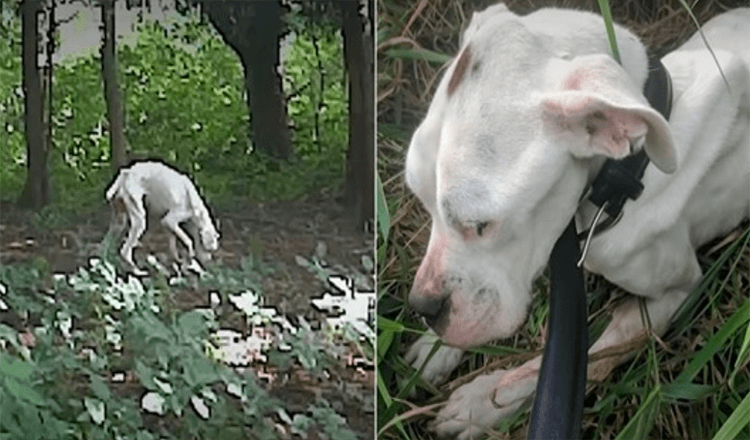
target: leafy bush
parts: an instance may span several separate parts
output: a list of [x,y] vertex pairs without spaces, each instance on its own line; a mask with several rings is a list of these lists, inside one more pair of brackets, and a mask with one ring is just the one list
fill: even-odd
[[25,146],[25,137],[23,133],[23,104],[21,86],[21,38],[20,21],[9,16],[3,8],[0,29],[0,147],[0,188],[4,194],[9,188],[21,188],[24,182],[26,153]]
[[[0,326],[0,439],[114,438],[129,439],[183,438],[276,439],[276,434],[266,419],[270,413],[283,411],[283,404],[270,396],[260,387],[251,367],[241,373],[215,360],[216,348],[210,334],[219,327],[211,309],[171,310],[167,300],[173,294],[165,283],[118,278],[112,265],[105,261],[92,259],[88,268],[82,268],[73,276],[58,275],[47,281],[44,270],[32,265],[0,266],[0,300],[6,308],[39,324],[23,335],[7,325]],[[268,348],[269,358],[300,362],[314,371],[335,348],[325,342],[325,338],[303,330],[289,332]],[[319,403],[310,408],[309,415],[295,415],[293,426],[300,430],[316,423],[336,438],[355,438],[338,414],[327,405]],[[274,319],[260,308],[243,308],[247,321],[259,323]],[[146,421],[141,406],[161,416],[156,423]],[[254,297],[243,294],[234,299]],[[39,426],[34,430],[23,429],[29,426]]]

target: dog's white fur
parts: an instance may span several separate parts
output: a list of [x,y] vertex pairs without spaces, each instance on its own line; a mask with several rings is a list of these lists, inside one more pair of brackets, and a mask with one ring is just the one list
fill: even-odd
[[[161,224],[170,231],[170,251],[175,259],[179,258],[176,243],[176,237],[186,246],[191,261],[197,254],[199,260],[205,261],[211,256],[204,251],[217,251],[219,235],[208,210],[195,186],[189,178],[163,163],[150,161],[136,163],[129,167],[121,169],[116,179],[106,192],[106,198],[112,206],[113,214],[110,229],[118,238],[128,222],[130,226],[129,232],[120,252],[123,259],[136,274],[142,275],[146,272],[138,269],[133,260],[133,250],[146,228],[147,215],[159,219]],[[186,223],[193,241],[181,227],[180,223]]]
[[[549,8],[519,18],[501,4],[474,15],[462,38],[461,49],[439,85],[427,115],[413,136],[406,160],[406,182],[432,215],[431,236],[424,259],[417,272],[409,300],[413,307],[427,316],[432,328],[448,343],[461,348],[510,336],[524,323],[531,300],[531,284],[546,264],[556,240],[574,214],[580,231],[590,224],[596,207],[578,201],[607,157],[621,158],[644,146],[652,161],[643,178],[645,189],[639,199],[627,202],[620,223],[593,239],[585,267],[645,300],[653,332],[664,333],[675,311],[702,276],[694,249],[736,226],[750,214],[750,18],[750,8],[733,10],[713,19],[702,28],[726,78],[727,84],[698,34],[662,60],[671,75],[674,89],[673,108],[669,122],[651,108],[640,92],[647,77],[647,57],[643,46],[630,31],[615,26],[622,67],[608,55],[608,42],[602,18],[594,13]],[[456,390],[432,425],[439,435],[462,439],[475,437],[518,409],[534,391],[540,362],[539,357],[519,367],[482,376]],[[632,340],[646,329],[635,296],[617,308],[607,329],[591,348],[591,353]],[[424,377],[435,382],[445,379],[460,361],[461,349],[443,346],[425,367]],[[424,363],[435,336],[426,335],[413,346],[406,358],[417,367]],[[605,376],[622,358],[589,364],[589,379]]]

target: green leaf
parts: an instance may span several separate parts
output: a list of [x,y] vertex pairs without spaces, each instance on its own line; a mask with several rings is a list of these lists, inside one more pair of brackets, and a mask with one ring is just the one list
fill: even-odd
[[160,389],[157,385],[154,380],[155,374],[154,370],[139,359],[135,359],[135,367],[136,373],[140,380],[141,385],[148,390],[153,391],[160,391]]
[[391,220],[382,184],[379,173],[376,175],[377,195],[377,205],[376,203],[378,229],[381,234],[383,242],[387,242],[389,235]]
[[674,382],[676,384],[686,384],[692,381],[704,366],[718,351],[724,347],[727,340],[746,323],[750,320],[750,299],[747,299],[743,306],[736,310],[734,314],[727,320],[720,330],[709,339],[703,349],[701,349]]
[[34,371],[34,367],[26,361],[19,360],[5,353],[0,352],[0,376],[12,377],[22,381],[28,381]]
[[736,439],[741,430],[749,425],[750,425],[750,393],[747,393],[745,397],[732,413],[716,434],[714,435],[713,440],[729,440]]
[[46,405],[46,400],[44,396],[27,384],[20,382],[14,378],[10,377],[5,378],[5,387],[9,393],[18,399],[28,402],[39,407]]
[[698,401],[707,397],[716,391],[717,387],[709,385],[697,384],[672,383],[663,386],[664,398],[675,400],[680,399]]
[[618,63],[622,63],[621,62],[619,51],[614,30],[613,21],[611,12],[609,2],[608,0],[597,0],[600,10],[604,19],[607,34],[610,45],[610,50],[613,57]]
[[395,332],[391,330],[383,330],[378,336],[377,340],[377,344],[378,354],[380,358],[384,357],[390,346],[395,335]]
[[84,397],[84,402],[87,412],[91,418],[97,425],[101,425],[104,421],[105,417],[105,407],[104,402],[100,401],[100,400],[88,397]]
[[194,356],[184,361],[184,378],[188,385],[192,388],[200,387],[220,380],[220,377],[214,365],[203,356]]
[[194,310],[182,314],[178,319],[178,326],[181,333],[187,337],[199,337],[207,331],[206,323],[206,319],[202,312]]
[[100,399],[105,401],[110,400],[111,396],[110,390],[104,381],[100,376],[91,373],[90,378],[90,386],[92,391],[96,397]]
[[638,440],[648,438],[648,435],[653,425],[655,416],[659,411],[663,398],[663,390],[659,384],[653,389],[642,403],[636,413],[621,432],[617,435],[616,440],[623,440],[627,439]]
[[392,331],[398,333],[405,331],[405,327],[402,323],[395,321],[389,319],[384,317],[378,317],[377,324],[379,330],[386,331]]
[[737,359],[734,366],[734,371],[730,377],[729,382],[731,387],[734,387],[734,384],[736,376],[742,369],[742,365],[747,361],[750,354],[750,324],[746,325],[746,329],[741,348],[737,356]]
[[445,64],[453,58],[450,56],[430,50],[418,48],[419,49],[407,49],[394,48],[386,50],[386,55],[392,58],[399,58],[411,60],[420,60],[438,64]]

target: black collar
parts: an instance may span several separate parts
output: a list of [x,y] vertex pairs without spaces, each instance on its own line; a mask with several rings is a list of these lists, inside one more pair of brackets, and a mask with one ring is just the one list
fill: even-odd
[[[610,216],[600,224],[596,225],[598,219],[594,220],[595,233],[601,232],[616,223],[622,213],[622,209],[627,199],[636,200],[644,189],[641,180],[649,161],[644,148],[637,153],[619,160],[607,159],[600,171],[595,178],[588,194],[588,199],[600,209],[606,204],[603,210]],[[649,68],[648,77],[644,87],[643,92],[650,105],[668,120],[671,112],[672,102],[672,88],[671,79],[668,72],[659,59],[654,56],[649,56]],[[579,233],[579,239],[586,238],[590,230]]]

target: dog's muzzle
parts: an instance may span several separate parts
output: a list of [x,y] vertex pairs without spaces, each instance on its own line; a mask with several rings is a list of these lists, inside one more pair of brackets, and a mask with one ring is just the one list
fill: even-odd
[[420,293],[416,292],[412,288],[408,301],[411,308],[424,318],[428,325],[433,328],[437,325],[441,317],[447,316],[450,306],[450,296],[446,294],[434,295]]

